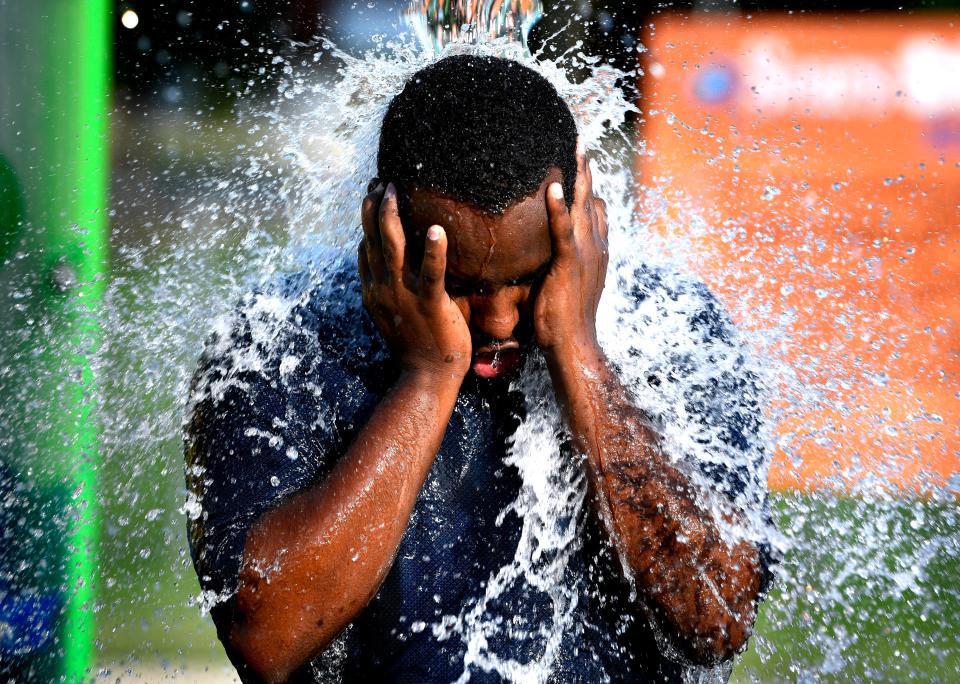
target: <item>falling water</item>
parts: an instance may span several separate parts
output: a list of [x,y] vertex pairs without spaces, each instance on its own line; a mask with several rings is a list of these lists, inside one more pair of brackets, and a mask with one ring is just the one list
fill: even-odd
[[[611,262],[598,325],[602,346],[619,365],[637,404],[660,421],[669,453],[688,453],[702,462],[757,458],[722,448],[716,434],[687,420],[687,400],[736,359],[699,350],[683,329],[685,311],[696,304],[691,283],[680,264],[685,245],[650,233],[651,216],[637,209],[632,168],[639,144],[622,123],[634,107],[616,86],[622,73],[584,57],[585,79],[574,83],[557,61],[529,55],[524,40],[541,10],[539,2],[413,3],[406,14],[417,40],[390,42],[362,55],[346,53],[329,40],[317,41],[313,62],[273,61],[284,76],[269,107],[251,98],[235,112],[243,140],[223,163],[185,169],[192,154],[204,155],[219,136],[218,123],[190,119],[185,127],[205,143],[192,150],[177,128],[168,137],[169,170],[154,175],[139,167],[136,150],[127,161],[129,177],[116,180],[127,200],[111,209],[118,244],[105,306],[106,342],[95,364],[103,381],[98,405],[104,460],[115,465],[101,479],[101,499],[108,512],[103,557],[136,559],[137,565],[101,568],[103,594],[96,607],[105,644],[150,659],[182,624],[205,633],[174,642],[209,651],[212,637],[180,599],[190,593],[203,608],[224,597],[199,597],[183,534],[183,517],[199,515],[202,504],[187,498],[181,484],[181,422],[189,410],[188,384],[208,332],[228,329],[239,300],[258,308],[259,338],[268,355],[298,294],[243,300],[246,291],[267,288],[284,272],[304,272],[308,282],[323,282],[332,259],[349,258],[359,238],[360,196],[374,172],[379,125],[387,105],[411,74],[441,56],[464,52],[510,57],[536,69],[552,82],[571,107],[594,168],[595,192],[608,202]],[[866,634],[886,628],[895,644],[909,643],[911,633],[945,635],[931,646],[930,677],[949,672],[960,656],[950,620],[959,607],[956,584],[940,583],[937,593],[928,592],[932,576],[941,577],[958,563],[956,485],[934,492],[927,503],[895,498],[878,487],[851,499],[780,497],[776,541],[787,554],[774,595],[766,602],[753,646],[759,662],[776,662],[787,680],[848,671],[863,677],[904,677],[926,673],[886,672],[850,661]],[[461,640],[466,647],[462,682],[481,669],[520,681],[543,681],[550,675],[559,636],[568,629],[579,591],[569,585],[566,563],[576,548],[585,494],[583,476],[560,457],[555,438],[561,422],[542,365],[533,359],[520,388],[527,398],[528,416],[513,438],[508,462],[522,475],[523,487],[507,512],[523,517],[522,535],[512,561],[491,576],[481,597],[426,626],[437,638]],[[545,594],[553,608],[538,654],[520,663],[495,653],[488,645],[503,628],[495,607],[499,596],[521,581]],[[743,336],[742,344],[755,353],[747,366],[784,405],[774,419],[790,418],[821,398],[827,388],[806,386],[795,378],[778,351],[782,331],[775,329]],[[26,346],[39,344],[43,323],[22,306],[27,288],[6,282],[23,328],[1,332],[5,383],[15,387],[32,381],[16,363]],[[638,267],[662,268],[670,296],[638,306],[628,294]],[[812,634],[795,661],[784,663],[767,631],[793,638]],[[675,385],[647,383],[653,369],[675,370],[700,368]],[[888,606],[900,601],[908,607],[909,624],[889,624]],[[712,229],[695,205],[683,211],[692,231]],[[764,521],[752,520],[749,529],[725,530],[731,537],[765,535]],[[863,381],[851,368],[831,368],[835,382]],[[22,427],[0,406],[0,425],[9,435]],[[314,64],[335,61],[336,72],[323,75]],[[27,413],[29,420],[49,423],[52,417]],[[718,675],[691,670],[691,678]],[[143,632],[156,642],[140,643]],[[646,188],[655,197],[664,187]]]
[[[345,53],[328,41],[317,46],[340,63],[335,75],[323,80],[290,64],[275,108],[267,112],[248,111],[253,138],[232,178],[213,181],[228,191],[226,202],[200,203],[182,215],[194,227],[211,211],[230,217],[230,232],[246,235],[221,295],[194,310],[201,318],[218,309],[226,319],[244,282],[270,280],[275,272],[306,269],[314,280],[323,280],[329,251],[315,249],[319,243],[350,253],[359,238],[358,198],[374,170],[379,124],[387,105],[409,76],[438,57],[466,51],[514,58],[545,74],[571,106],[594,167],[595,191],[608,202],[612,259],[598,325],[603,347],[619,364],[638,405],[660,421],[667,452],[691,454],[700,461],[742,462],[759,456],[723,448],[720,439],[685,416],[689,400],[738,359],[697,347],[684,328],[692,278],[671,255],[683,254],[685,245],[674,238],[668,243],[648,229],[654,217],[636,208],[632,157],[641,146],[622,124],[626,113],[637,110],[615,85],[624,75],[589,58],[578,64],[589,76],[574,83],[557,60],[531,57],[523,41],[537,5],[515,14],[518,4],[487,3],[477,6],[412,5],[408,15],[420,43],[394,42],[360,56]],[[935,606],[955,605],[956,593],[938,599],[922,591],[928,572],[942,573],[957,558],[956,515],[947,490],[926,505],[868,490],[859,498],[846,500],[784,497],[777,503],[781,532],[766,530],[764,520],[751,520],[748,529],[724,530],[733,537],[771,536],[787,557],[778,579],[779,592],[766,603],[754,647],[760,661],[776,659],[776,645],[764,638],[763,628],[789,635],[798,629],[813,629],[812,641],[799,660],[784,666],[795,676],[816,671],[872,672],[849,660],[862,636],[853,625],[874,618],[857,612],[904,600],[919,620],[948,626]],[[481,670],[519,681],[543,681],[550,675],[560,634],[570,629],[579,591],[569,583],[567,563],[579,545],[578,523],[585,498],[583,477],[560,457],[554,437],[561,421],[542,368],[533,363],[521,388],[527,396],[528,417],[513,439],[509,460],[525,483],[509,511],[523,517],[522,535],[512,561],[491,575],[482,596],[432,623],[412,625],[412,630],[430,629],[438,639],[460,639],[465,647],[462,682]],[[548,623],[537,625],[543,644],[536,657],[521,663],[496,653],[489,645],[504,635],[504,617],[496,613],[497,600],[519,582],[545,593],[553,608]],[[819,402],[825,388],[801,384],[781,355],[782,330],[770,329],[744,336],[741,344],[755,352],[749,368],[785,404],[773,418],[783,421]],[[662,268],[668,290],[679,294],[638,307],[628,294],[638,266]],[[272,184],[277,198],[264,209],[263,171],[279,164],[263,141],[276,135],[283,171]],[[646,380],[655,370],[692,368],[701,368],[676,384],[653,387]],[[285,246],[257,225],[279,219],[288,232]],[[693,205],[687,214],[692,235],[711,228]],[[833,369],[835,382],[858,382],[855,371],[839,366]],[[689,668],[690,679],[708,680],[725,674]],[[273,302],[274,321],[279,327],[289,303]],[[938,652],[941,663],[957,656],[949,645]],[[817,614],[844,614],[844,619],[818,623]],[[183,388],[192,366],[181,366],[179,386]],[[746,491],[744,498],[763,496],[762,492]],[[773,449],[772,435],[766,433],[768,451]],[[646,188],[653,197],[665,188]],[[917,536],[927,520],[932,526]]]
[[542,15],[540,0],[423,0],[411,2],[404,14],[407,23],[425,48],[439,54],[447,45],[457,42],[471,43],[506,38],[526,45],[530,30]]

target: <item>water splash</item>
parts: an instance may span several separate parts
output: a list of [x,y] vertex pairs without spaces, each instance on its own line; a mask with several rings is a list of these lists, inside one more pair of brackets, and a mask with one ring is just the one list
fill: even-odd
[[[431,626],[438,640],[460,639],[466,646],[462,674],[456,681],[460,684],[468,682],[474,669],[496,673],[506,681],[541,682],[549,677],[564,635],[572,629],[578,593],[569,576],[569,563],[581,545],[583,506],[586,494],[586,483],[583,471],[557,449],[556,435],[561,432],[562,424],[542,359],[532,359],[524,373],[523,390],[526,397],[528,417],[512,437],[510,452],[504,463],[519,470],[523,484],[516,500],[499,514],[498,525],[512,512],[522,519],[522,531],[512,562],[493,573],[484,587],[483,594],[465,605],[458,615],[446,615]],[[495,608],[496,603],[515,589],[536,591],[548,597],[551,608],[549,618],[531,630],[519,629],[503,621]],[[498,654],[489,644],[518,638],[542,637],[542,648],[533,660],[523,662]]]
[[[594,161],[597,192],[608,202],[613,260],[601,314],[601,339],[611,355],[623,364],[638,403],[653,413],[667,405],[679,413],[662,415],[669,445],[710,459],[739,457],[702,449],[703,434],[682,428],[684,388],[657,394],[644,382],[650,369],[665,360],[658,351],[677,338],[681,300],[665,319],[652,325],[648,310],[629,307],[626,294],[635,265],[656,264],[671,272],[676,262],[663,254],[683,252],[682,240],[666,244],[646,231],[650,215],[636,212],[631,170],[637,143],[618,125],[632,107],[615,87],[619,72],[591,63],[587,80],[573,84],[555,62],[532,60],[523,43],[470,32],[477,45],[458,42],[436,21],[423,48],[406,43],[391,44],[362,56],[347,54],[328,41],[316,46],[316,61],[334,58],[337,72],[320,78],[311,66],[277,63],[287,73],[271,106],[243,103],[236,118],[245,138],[222,167],[193,168],[187,181],[175,179],[190,151],[172,155],[169,172],[145,179],[133,172],[135,205],[114,207],[117,234],[131,233],[142,216],[166,229],[166,241],[152,234],[117,250],[115,275],[106,302],[108,338],[97,367],[106,384],[99,412],[104,421],[104,458],[126,465],[103,483],[107,502],[135,513],[111,519],[105,543],[107,555],[156,557],[182,540],[179,431],[181,418],[188,410],[188,383],[213,318],[225,330],[237,300],[252,286],[275,279],[279,272],[305,269],[311,278],[322,279],[329,252],[315,249],[320,243],[349,254],[359,237],[359,200],[374,169],[379,123],[389,101],[409,76],[439,56],[470,50],[518,59],[543,73],[573,107],[584,142]],[[800,498],[787,498],[780,509],[791,551],[780,580],[781,592],[764,608],[767,624],[803,629],[831,610],[847,621],[816,626],[808,654],[783,668],[799,679],[850,666],[850,654],[863,637],[861,627],[884,617],[885,603],[906,597],[918,621],[950,625],[946,616],[957,594],[928,595],[929,574],[958,557],[955,483],[928,506],[869,490],[864,501],[829,500],[815,506]],[[547,526],[552,511],[565,511],[574,522],[583,504],[582,479],[563,469],[552,435],[559,417],[535,367],[524,390],[533,411],[514,439],[510,461],[523,475],[524,487],[511,508],[524,517],[523,537],[512,562],[493,575],[484,595],[458,613],[418,627],[467,644],[464,676],[477,668],[517,680],[542,680],[548,676],[555,653],[552,638],[566,628],[579,595],[564,584],[565,561],[578,542],[577,525]],[[514,662],[488,650],[486,643],[500,628],[488,611],[510,584],[521,581],[548,592],[553,610],[544,647],[533,662]],[[195,590],[195,579],[182,548],[147,591],[115,613],[102,612],[124,632],[127,613],[157,614],[166,627],[182,619],[181,605],[161,605],[155,593],[161,581],[175,584],[181,593]],[[769,381],[786,401],[785,413],[825,400],[829,387],[803,385],[778,359],[779,330],[768,330],[746,341],[762,351]],[[268,348],[291,302],[276,301],[265,314],[269,323],[257,332]],[[713,223],[693,201],[681,207],[680,218],[693,232],[714,230]],[[146,578],[105,566],[108,606],[113,585],[143,586]],[[217,139],[216,126],[188,120],[183,124],[210,140]],[[178,482],[157,494],[130,486],[130,482]],[[755,645],[762,658],[777,662],[776,645],[759,638]],[[947,643],[933,655],[942,663],[956,657],[956,644]],[[691,347],[692,360],[705,366],[717,363]],[[857,602],[868,598],[876,611],[859,616]],[[6,376],[11,385],[33,381],[12,370]],[[676,201],[667,206],[648,205],[645,211],[676,212]],[[831,369],[837,381],[849,382],[850,369]],[[644,340],[636,356],[626,342],[630,337]],[[5,342],[26,334],[9,330]],[[199,515],[197,501],[185,512]],[[733,530],[730,535],[751,535],[753,531]]]
[[501,37],[526,46],[530,30],[543,14],[540,0],[419,0],[413,0],[403,15],[406,22],[426,51],[435,54],[441,53],[446,46],[456,42],[471,43],[492,41]]
[[[462,641],[466,652],[462,682],[478,669],[515,681],[544,681],[550,676],[562,636],[577,626],[571,622],[583,588],[572,584],[568,562],[579,548],[585,485],[581,474],[562,457],[556,438],[561,421],[555,403],[541,399],[553,395],[544,368],[531,365],[524,390],[530,412],[512,442],[509,461],[521,474],[524,485],[509,510],[523,518],[522,534],[512,562],[492,573],[483,593],[456,614],[442,616],[432,624],[414,624],[415,631],[430,628],[438,639]],[[278,270],[306,269],[312,281],[323,280],[331,252],[315,248],[322,243],[349,255],[360,237],[358,199],[369,178],[373,176],[380,121],[390,101],[411,75],[436,58],[408,44],[392,44],[358,58],[327,42],[322,47],[340,61],[335,80],[313,82],[292,72],[275,111],[263,115],[271,122],[262,128],[278,138],[282,157],[291,167],[280,182],[285,222],[291,229],[291,241],[283,250],[267,249],[253,262],[261,280],[270,281]],[[582,142],[594,164],[595,192],[607,201],[612,259],[598,332],[610,356],[622,365],[639,404],[663,423],[666,443],[673,453],[731,460],[757,457],[703,447],[720,441],[682,416],[684,401],[698,383],[709,382],[709,373],[689,375],[688,382],[651,389],[645,380],[654,368],[662,369],[675,364],[663,352],[688,336],[686,312],[697,301],[681,297],[671,309],[666,301],[650,300],[656,311],[638,307],[629,292],[639,267],[660,264],[679,293],[689,287],[656,252],[645,249],[640,225],[633,215],[631,164],[633,145],[620,123],[635,106],[625,100],[617,82],[624,74],[599,64],[584,65],[590,76],[574,83],[557,62],[534,60],[519,43],[497,40],[474,43],[453,42],[444,47],[439,57],[466,52],[511,57],[537,70],[551,82],[573,110]],[[543,593],[551,607],[548,620],[529,629],[512,626],[508,634],[494,606],[517,585]],[[248,313],[258,320],[257,346],[267,354],[285,324],[290,303],[273,302],[265,318],[259,298]],[[541,637],[541,649],[529,660],[521,663],[491,650],[493,639],[527,639]],[[767,537],[764,520],[751,520],[748,529],[725,529],[731,537]],[[717,357],[703,367],[723,371],[726,357]],[[258,359],[242,358],[237,363],[250,370]],[[250,163],[262,169],[271,163],[265,158]],[[665,406],[679,407],[680,415],[663,411]],[[716,508],[717,502],[704,500],[706,509]],[[648,345],[638,348],[635,341],[646,338]],[[755,490],[743,496],[761,496]]]

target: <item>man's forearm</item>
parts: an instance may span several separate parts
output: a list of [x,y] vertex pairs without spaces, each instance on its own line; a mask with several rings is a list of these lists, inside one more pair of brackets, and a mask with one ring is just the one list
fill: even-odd
[[442,378],[409,372],[401,376],[324,482],[296,495],[262,517],[248,533],[236,602],[238,618],[231,633],[231,643],[258,674],[268,681],[280,681],[331,642],[369,602],[388,573],[421,488],[433,462],[455,404],[460,382],[458,377]]
[[754,545],[744,540],[732,546],[723,540],[711,514],[698,506],[692,482],[666,459],[659,449],[657,435],[639,410],[635,408],[598,346],[573,344],[561,354],[548,355],[552,377],[577,449],[586,456],[591,487],[599,512],[623,561],[628,565],[640,597],[685,656],[697,662],[709,663],[724,659],[743,648],[752,626],[760,583],[759,552]]

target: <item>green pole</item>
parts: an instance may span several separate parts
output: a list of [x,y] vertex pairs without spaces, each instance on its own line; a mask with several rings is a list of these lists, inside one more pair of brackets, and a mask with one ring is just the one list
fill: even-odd
[[99,509],[97,495],[98,429],[91,413],[97,388],[90,358],[98,351],[100,332],[100,307],[105,285],[108,228],[106,208],[109,178],[108,139],[109,73],[111,49],[108,0],[59,0],[58,9],[62,11],[63,33],[69,39],[51,41],[51,65],[61,65],[67,78],[53,100],[62,104],[56,128],[65,143],[62,180],[72,182],[52,204],[63,206],[66,221],[54,222],[50,233],[49,254],[76,272],[75,300],[66,307],[74,357],[68,366],[80,370],[79,378],[71,383],[65,415],[75,423],[66,427],[74,433],[69,456],[74,483],[73,518],[68,540],[68,601],[63,634],[65,679],[69,682],[80,681],[91,674],[95,663],[95,635],[94,606],[96,583],[96,554],[99,532]]
[[60,159],[52,166],[57,177],[48,209],[46,264],[56,284],[69,291],[64,312],[69,333],[69,361],[62,366],[79,373],[67,384],[63,410],[65,434],[73,436],[66,443],[73,495],[67,546],[67,604],[62,634],[64,679],[75,683],[91,676],[95,660],[95,634],[94,609],[99,516],[96,483],[98,433],[92,416],[96,387],[91,361],[99,346],[99,313],[103,293],[107,248],[108,136],[107,121],[110,57],[110,12],[107,0],[58,0],[48,3],[52,24],[46,62],[48,72],[44,82],[49,109],[50,152]]
[[[96,558],[99,533],[99,507],[97,495],[98,439],[95,363],[100,343],[100,318],[108,251],[107,197],[109,180],[108,117],[111,58],[111,9],[109,0],[44,0],[36,3],[0,0],[0,77],[7,83],[0,87],[0,153],[7,157],[23,191],[28,234],[20,236],[19,244],[30,249],[35,278],[34,305],[42,314],[47,326],[38,341],[43,347],[36,356],[37,400],[42,408],[29,410],[43,418],[35,426],[35,444],[23,449],[28,462],[14,463],[16,469],[63,503],[65,565],[61,574],[64,604],[55,656],[60,681],[77,682],[91,679],[95,673],[95,626]],[[54,559],[37,558],[40,569]]]

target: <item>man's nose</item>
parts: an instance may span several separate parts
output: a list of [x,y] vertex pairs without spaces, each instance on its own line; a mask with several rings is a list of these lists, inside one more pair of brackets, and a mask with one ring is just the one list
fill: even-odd
[[519,321],[519,307],[522,296],[517,292],[518,288],[504,287],[490,294],[476,295],[470,299],[471,327],[476,334],[494,339],[504,339],[512,336]]

